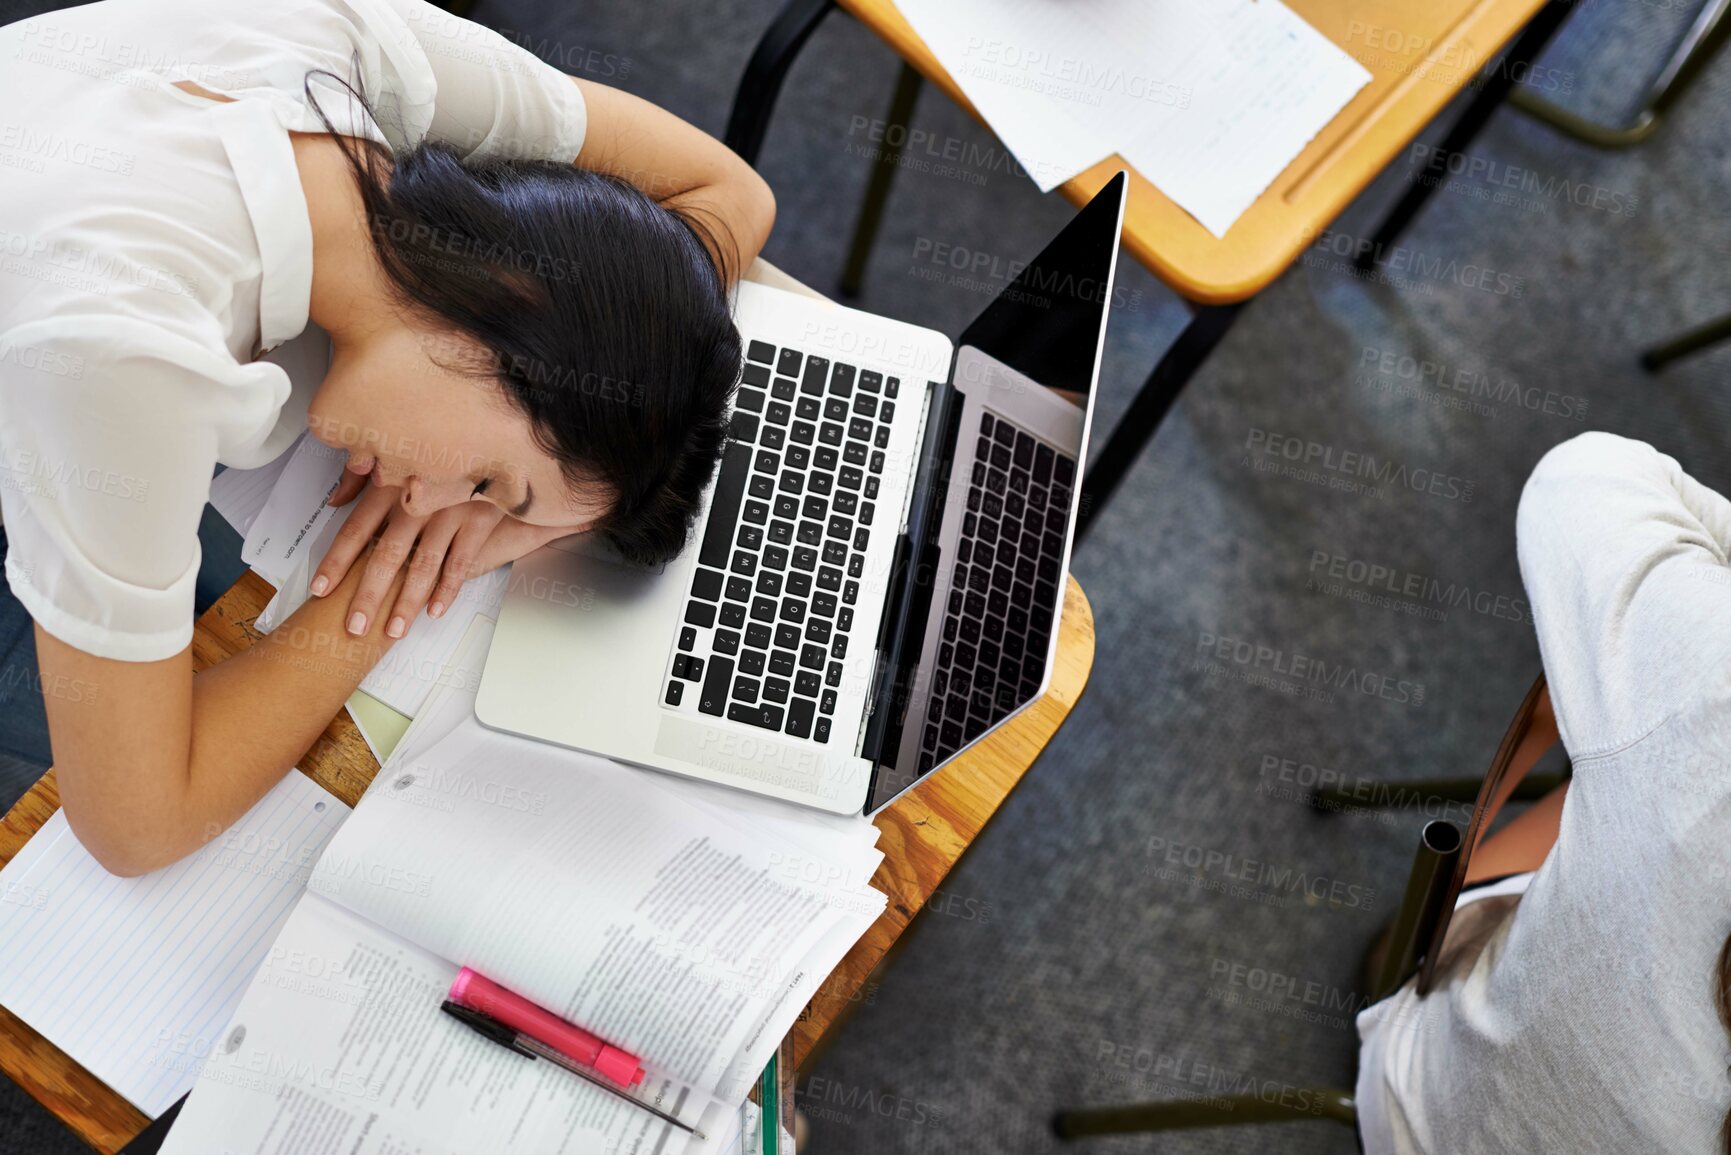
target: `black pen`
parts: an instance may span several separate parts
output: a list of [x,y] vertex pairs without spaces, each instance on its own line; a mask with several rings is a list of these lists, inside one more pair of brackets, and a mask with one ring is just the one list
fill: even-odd
[[690,1133],[700,1140],[706,1140],[704,1133],[641,1099],[536,1040],[482,1013],[448,1000],[442,1003],[442,1010],[484,1037],[532,1059],[543,1059],[609,1092],[670,1124]]

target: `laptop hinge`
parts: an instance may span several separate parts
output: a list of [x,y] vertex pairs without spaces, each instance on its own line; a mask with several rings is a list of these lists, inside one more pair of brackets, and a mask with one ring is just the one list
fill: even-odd
[[907,703],[907,688],[921,655],[940,553],[938,539],[964,398],[950,383],[933,381],[905,528],[898,538],[877,647],[877,664],[866,712],[860,754],[874,765],[872,784],[874,790],[879,766],[899,748]]

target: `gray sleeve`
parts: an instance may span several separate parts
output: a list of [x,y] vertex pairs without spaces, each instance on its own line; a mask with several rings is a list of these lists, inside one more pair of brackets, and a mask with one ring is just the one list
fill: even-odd
[[1563,739],[1575,759],[1613,750],[1639,739],[1693,701],[1722,690],[1731,673],[1731,502],[1688,476],[1677,462],[1647,444],[1595,431],[1556,446],[1538,463],[1522,494],[1517,519],[1518,553]]

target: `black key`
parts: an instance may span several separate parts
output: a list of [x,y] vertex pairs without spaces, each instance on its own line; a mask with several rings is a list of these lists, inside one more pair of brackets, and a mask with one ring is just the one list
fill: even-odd
[[832,649],[832,655],[837,659],[845,659],[847,655],[848,639],[847,635],[839,635],[835,637]]
[[829,503],[821,497],[813,495],[806,498],[801,508],[801,512],[804,517],[820,521],[827,515]]
[[780,520],[771,522],[768,533],[769,539],[778,545],[786,545],[791,543],[793,534],[793,526],[791,522]]
[[988,436],[992,434],[994,427],[994,420],[990,413],[982,413],[980,429],[983,436]]
[[782,586],[782,575],[765,570],[758,575],[756,586],[756,591],[770,597],[779,597]]
[[867,479],[864,490],[865,496],[869,499],[874,499],[878,496],[879,488],[879,479],[876,475]]
[[825,685],[835,687],[839,685],[842,677],[843,667],[841,661],[831,661],[826,672]]
[[859,590],[859,583],[856,581],[848,581],[843,588],[842,600],[845,605],[854,605],[857,601]]
[[779,649],[771,652],[769,660],[769,667],[772,673],[786,677],[792,677],[795,669],[796,657],[792,652]]
[[813,738],[820,743],[828,743],[831,730],[831,719],[827,717],[820,717],[817,721],[814,729]]
[[803,446],[793,446],[788,449],[785,458],[787,465],[792,468],[802,470],[806,469],[811,463],[811,451]]
[[875,509],[874,503],[866,502],[862,507],[859,514],[859,520],[863,525],[870,526],[873,520]]
[[796,350],[789,348],[780,349],[777,365],[777,372],[784,375],[798,377],[802,362],[802,355]]
[[805,620],[806,606],[804,602],[793,598],[784,598],[781,604],[781,618],[785,621],[797,624]]
[[843,457],[850,466],[863,466],[867,459],[867,450],[864,444],[850,440],[844,448]]
[[836,495],[834,505],[837,513],[851,516],[855,514],[858,506],[858,496],[851,492],[843,492]]
[[[842,575],[839,569],[826,565],[819,570],[817,576],[817,585],[819,589],[833,592],[841,589]],[[825,561],[829,560],[826,556]]]
[[728,559],[734,525],[737,521],[750,468],[751,450],[739,442],[730,442],[725,451],[707,521],[704,540],[698,557],[701,564],[717,568],[723,567]]
[[768,519],[769,507],[766,503],[754,500],[746,500],[742,517],[748,524],[761,525]]
[[869,530],[862,526],[855,531],[853,542],[853,548],[862,553],[866,550],[869,539]]
[[788,623],[780,623],[775,628],[775,645],[783,649],[792,650],[797,650],[802,643],[801,632],[798,626]]
[[862,576],[864,559],[862,555],[854,555],[849,560],[847,570],[848,576],[852,578],[858,578]]
[[811,574],[796,572],[788,576],[787,585],[787,590],[790,595],[801,597],[807,597],[811,591],[812,579]]
[[831,397],[825,401],[823,409],[824,416],[830,420],[840,422],[847,421],[849,408],[845,400],[838,397]]
[[[800,515],[800,505],[798,499],[788,493],[783,493],[775,500],[774,511],[776,517],[790,520],[797,519]],[[786,470],[783,475],[784,485],[788,478],[792,477],[797,485],[800,481],[799,476]]]
[[807,446],[811,445],[816,435],[816,429],[810,422],[796,421],[792,427],[790,437],[796,444]]
[[739,657],[739,666],[742,673],[755,677],[759,676],[763,673],[766,654],[759,650],[747,650]]
[[796,546],[793,552],[793,565],[795,569],[809,573],[816,569],[818,558],[817,551],[805,546]]
[[754,621],[765,622],[773,622],[776,612],[776,602],[768,598],[758,597],[753,600],[750,612],[751,617]]
[[895,409],[893,402],[885,401],[882,406],[879,413],[879,421],[887,423],[893,420]]
[[845,398],[850,395],[853,389],[855,370],[854,366],[838,363],[832,369],[830,384],[830,389],[832,393]]
[[1000,420],[992,431],[992,435],[996,443],[1006,448],[1011,447],[1015,442],[1016,430],[1006,422]]
[[1073,459],[1059,455],[1055,463],[1054,470],[1054,477],[1057,483],[1067,487],[1072,485],[1075,477],[1075,463]]
[[799,738],[806,738],[810,736],[814,715],[814,702],[809,698],[800,697],[793,700],[788,707],[787,733]]
[[839,565],[846,561],[848,552],[844,541],[832,540],[826,542],[823,547],[823,560],[834,565]]
[[749,577],[757,570],[757,558],[752,554],[737,550],[734,555],[731,566],[732,572]]
[[669,682],[665,697],[666,704],[677,707],[681,701],[683,689],[683,683],[675,680]]
[[826,656],[825,651],[820,647],[813,645],[806,645],[800,649],[800,664],[804,669],[819,670],[823,668]]
[[[699,680],[701,676],[701,659],[695,659],[690,655],[681,653],[675,655],[672,665],[672,673],[675,678],[694,681]],[[697,671],[693,673],[692,668],[694,661],[697,665]]]
[[748,525],[742,525],[736,540],[738,545],[744,549],[754,551],[761,548],[763,541],[763,530],[759,527]]
[[723,585],[723,575],[715,570],[699,568],[693,576],[692,595],[706,601],[719,601]]
[[761,685],[755,678],[739,677],[734,680],[732,695],[735,700],[747,703],[756,703]]
[[767,500],[773,497],[775,483],[774,478],[758,473],[753,473],[748,483],[747,491],[750,497],[762,500]]
[[900,383],[899,378],[891,377],[887,379],[885,392],[888,397],[893,398],[898,396]]
[[729,429],[729,436],[736,441],[750,443],[756,439],[758,427],[758,418],[746,412],[736,410],[731,419]]
[[884,471],[885,463],[885,454],[881,450],[872,452],[870,462],[870,471],[874,474],[880,474]]
[[752,622],[747,624],[745,637],[746,643],[750,646],[757,649],[768,649],[771,644],[772,634],[769,626],[761,623]]
[[690,651],[695,647],[696,633],[692,627],[686,626],[681,629],[678,646],[681,651]]
[[816,449],[814,457],[814,462],[819,469],[832,473],[838,465],[838,455],[835,447],[823,446]]
[[713,643],[714,653],[732,655],[737,653],[739,646],[739,635],[732,630],[722,629],[715,632]]
[[765,403],[765,394],[759,389],[741,387],[736,394],[736,410],[743,410],[749,414],[761,412]]
[[882,386],[882,375],[872,371],[862,371],[859,375],[859,388],[871,393],[880,393]]
[[835,595],[821,592],[813,596],[811,603],[811,612],[825,618],[833,617],[837,607]]
[[763,697],[768,701],[776,703],[785,703],[788,699],[790,686],[786,679],[771,677],[764,680]]
[[[994,468],[1008,471],[1012,460],[1010,450],[1003,445],[994,445],[990,455],[990,462]],[[1000,424],[999,429],[1006,429],[1010,427]]]
[[1033,479],[1041,485],[1045,485],[1050,481],[1053,471],[1055,454],[1051,448],[1043,444],[1038,444],[1035,449],[1032,470]]
[[890,426],[883,425],[878,428],[873,440],[874,448],[881,449],[886,449],[889,442],[890,436]]
[[779,706],[765,705],[753,707],[735,703],[728,706],[727,713],[729,720],[772,730],[781,730],[783,711]]
[[829,362],[826,358],[811,356],[806,359],[805,371],[801,384],[802,391],[809,394],[822,394],[828,382],[829,374]]
[[768,388],[771,378],[771,370],[765,365],[749,364],[743,367],[741,383],[759,388]]
[[788,563],[788,551],[778,545],[772,545],[765,548],[762,555],[763,563],[767,568],[779,572],[785,571]]
[[827,715],[833,714],[837,703],[837,696],[834,690],[825,690],[822,695],[820,703],[820,710],[822,714]]
[[828,535],[833,539],[846,540],[853,530],[852,519],[838,515],[830,517],[828,525]]
[[[874,429],[872,422],[862,417],[854,417],[848,423],[848,436],[862,442],[869,440],[873,433]],[[752,434],[755,435],[755,418],[752,422]]]
[[778,401],[785,402],[791,401],[796,396],[797,382],[787,377],[777,377],[771,387],[771,397]]
[[807,640],[821,645],[829,643],[831,636],[831,624],[822,617],[813,616],[807,620],[805,636]]
[[776,426],[767,426],[761,432],[759,444],[768,449],[778,451],[785,446],[786,433],[784,429]]
[[792,413],[788,405],[780,401],[773,401],[768,405],[765,415],[765,420],[773,426],[785,427],[792,418]]
[[841,424],[831,421],[825,421],[819,431],[819,440],[822,444],[830,446],[837,446],[842,443],[844,430]]
[[770,364],[775,357],[776,351],[774,346],[758,340],[751,340],[748,345],[747,360],[764,364]]
[[842,608],[837,615],[837,628],[845,632],[851,630],[853,626],[853,610],[848,608]]
[[719,616],[720,625],[733,629],[744,629],[746,608],[740,603],[729,602],[723,604]]
[[754,460],[754,465],[758,472],[775,475],[780,466],[780,461],[778,455],[770,451],[758,450]]
[[819,522],[804,520],[799,523],[797,537],[801,543],[808,546],[818,545],[822,540],[823,527]]
[[834,477],[828,473],[813,473],[807,478],[809,491],[820,496],[828,496],[832,491]]
[[691,601],[688,606],[683,619],[686,623],[695,626],[706,628],[713,626],[715,618],[715,605],[698,601]]
[[797,417],[802,420],[816,422],[822,415],[822,406],[816,398],[801,396],[797,402],[795,412]]
[[863,474],[859,469],[849,466],[843,466],[838,476],[839,484],[844,488],[849,490],[858,491],[863,480]]
[[821,679],[818,673],[808,670],[801,670],[796,674],[794,688],[797,693],[813,697],[817,696],[821,689]]
[[725,707],[727,691],[733,675],[734,663],[730,658],[718,656],[711,658],[699,699],[700,712],[715,716],[722,716]]

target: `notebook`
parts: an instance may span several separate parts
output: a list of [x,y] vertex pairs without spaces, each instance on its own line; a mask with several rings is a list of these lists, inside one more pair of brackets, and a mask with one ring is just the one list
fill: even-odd
[[[218,1038],[163,1149],[164,1155],[370,1155],[593,1151],[725,1155],[740,1143],[742,1101],[817,986],[883,909],[885,898],[865,885],[880,859],[875,828],[856,818],[826,822],[767,799],[678,780],[483,729],[473,718],[473,689],[449,678],[437,686],[343,829],[328,843],[266,960]],[[559,1071],[489,1044],[439,1012],[441,997],[464,964],[638,1056],[649,1070],[646,1096],[708,1136],[703,1142]],[[491,623],[476,622],[454,656],[484,652]]]
[[189,1089],[212,1040],[223,1030],[302,891],[311,867],[350,810],[304,774],[292,771],[236,824],[201,851],[162,871],[130,880],[109,875],[78,841],[62,812],[55,813],[0,874],[0,1003],[148,1115],[157,1116]]

